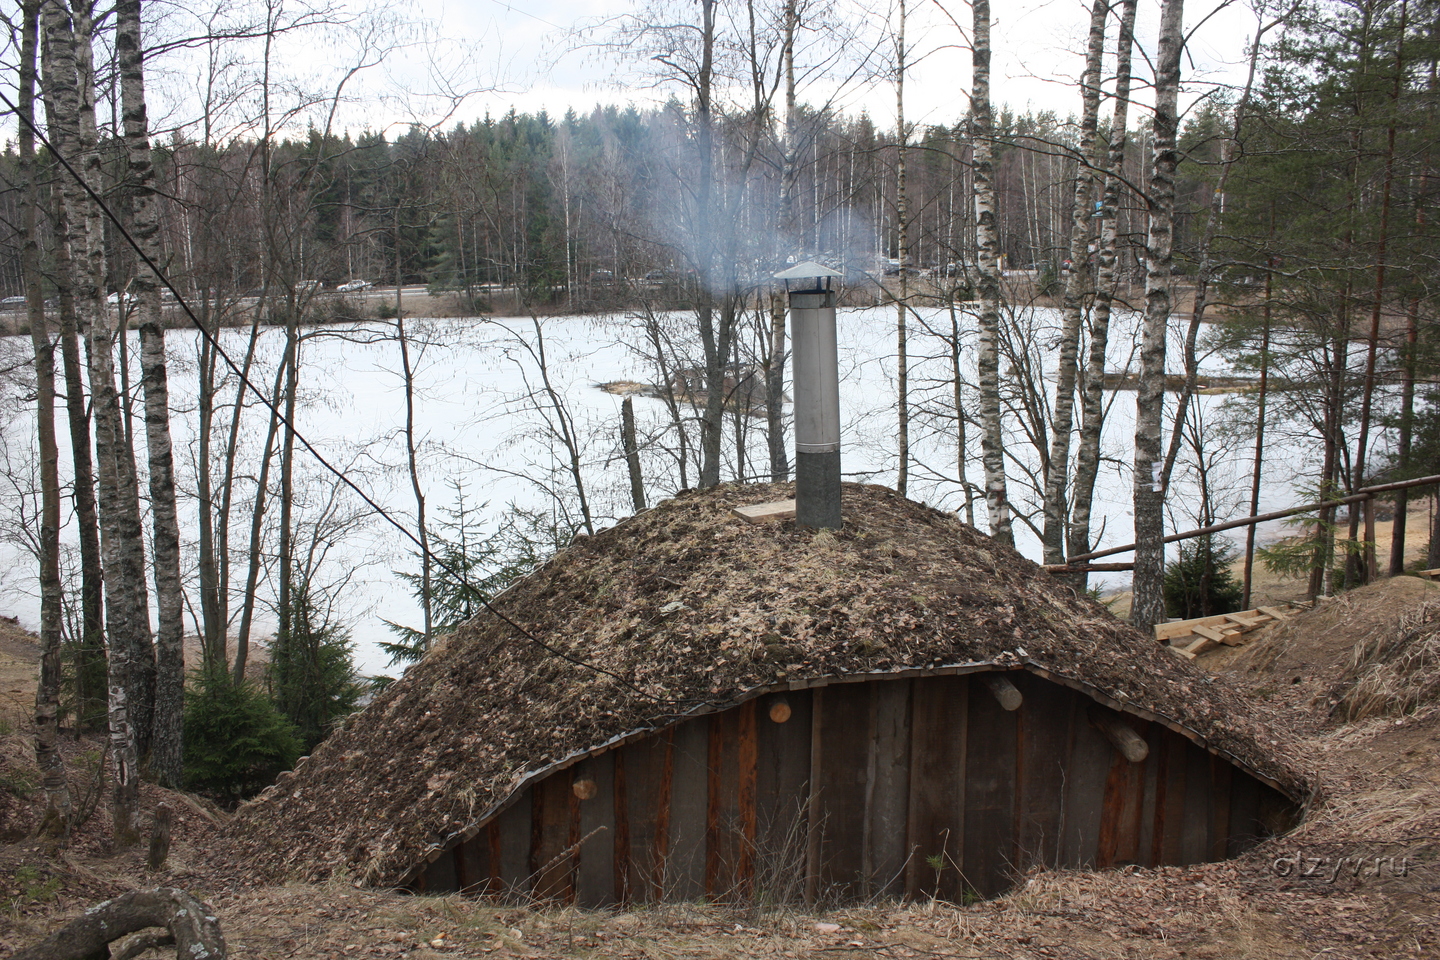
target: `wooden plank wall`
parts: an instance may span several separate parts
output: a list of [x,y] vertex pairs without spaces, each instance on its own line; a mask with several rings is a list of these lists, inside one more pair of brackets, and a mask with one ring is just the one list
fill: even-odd
[[728,711],[685,721],[659,733],[582,760],[529,786],[467,842],[457,844],[431,864],[415,888],[601,906],[667,899],[834,903],[880,896],[964,900],[998,895],[1031,865],[1062,867],[1181,864],[1235,856],[1268,834],[1266,824],[1294,806],[1270,788],[1159,724],[1123,717],[1150,748],[1144,762],[1128,762],[1092,722],[1107,711],[1082,694],[1026,673],[1005,674],[1024,697],[1020,708],[1008,712],[979,676],[958,676],[843,683],[757,698]]

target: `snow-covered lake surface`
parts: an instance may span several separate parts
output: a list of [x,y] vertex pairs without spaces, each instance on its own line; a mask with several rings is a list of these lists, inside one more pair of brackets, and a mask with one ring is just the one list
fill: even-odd
[[[529,318],[407,321],[416,386],[416,428],[431,528],[456,504],[456,491],[492,527],[511,505],[578,519],[566,450],[554,437],[554,406],[543,394],[536,325]],[[403,377],[393,322],[309,329],[303,348],[299,431],[376,502],[413,529],[415,503],[405,462]],[[397,572],[419,569],[411,544],[349,492],[331,495],[336,483],[315,460],[302,455],[297,467],[301,550],[315,550],[317,584],[334,590],[335,608],[351,629],[361,670],[384,673],[386,658],[376,645],[391,636],[381,619],[418,626],[419,607]],[[639,319],[612,317],[551,317],[540,322],[549,382],[571,419],[596,527],[607,526],[632,512],[619,441],[621,397],[598,388],[608,381],[658,382]],[[892,308],[843,310],[839,318],[846,477],[894,486],[896,478],[895,314]],[[949,347],[950,315],[923,310],[911,324],[912,454],[910,497],[962,512]],[[1247,513],[1254,420],[1243,397],[1201,396],[1197,408],[1210,462],[1207,481],[1221,519]],[[1130,468],[1135,394],[1125,391],[1105,395],[1111,405],[1103,436],[1104,464],[1096,490],[1094,528],[1101,546],[1132,540]],[[188,543],[187,573],[193,580],[197,336],[183,331],[169,334],[173,424]],[[641,396],[634,400],[651,502],[682,487],[670,414],[662,401]],[[1021,514],[1040,526],[1037,431],[1017,417],[1010,420],[1010,496]],[[1272,426],[1261,510],[1295,503],[1294,480],[1310,468],[1303,445]],[[1045,409],[1053,402],[1052,374],[1059,313],[1040,308],[1013,317],[1032,369],[1042,371]],[[0,603],[33,628],[38,610],[32,560],[11,543]],[[1192,450],[1186,448],[1169,492],[1167,530],[1193,528],[1200,503]],[[12,475],[25,472],[33,423],[22,395],[8,403],[7,446]],[[240,473],[257,472],[266,412],[252,401],[244,420]],[[965,402],[972,417],[976,407],[974,317],[960,317]],[[1135,368],[1134,317],[1121,316],[1112,329],[1111,369]],[[283,330],[262,330],[253,381],[270,383],[283,345]],[[747,478],[768,474],[762,421],[754,420],[744,439]],[[982,485],[977,424],[969,427],[965,474],[978,492]],[[694,320],[678,315],[662,318],[665,329],[685,352]],[[1039,538],[1025,522],[1015,523],[1020,551],[1039,560]],[[1018,388],[1026,379],[1019,352],[1001,364],[1006,383]],[[226,350],[239,361],[249,333],[231,329],[222,337]],[[249,514],[242,509],[233,519],[232,545],[246,542]],[[726,439],[726,480],[735,477],[737,439]],[[19,512],[24,479],[3,494]],[[974,504],[977,526],[987,529],[983,499]],[[7,347],[22,358],[30,344],[14,340]],[[262,601],[274,596],[273,578],[261,588]],[[243,583],[243,562],[237,557],[233,581]],[[1171,369],[1180,365],[1179,343],[1171,350]],[[274,628],[266,610],[258,635]],[[1217,357],[1202,368],[1223,373]],[[692,452],[686,479],[695,482]],[[220,400],[233,399],[233,383]]]

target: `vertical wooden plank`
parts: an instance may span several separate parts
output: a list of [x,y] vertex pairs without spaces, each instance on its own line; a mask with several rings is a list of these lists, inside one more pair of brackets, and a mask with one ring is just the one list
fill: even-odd
[[535,880],[532,895],[535,899],[568,902],[573,899],[573,879],[575,863],[574,835],[577,831],[572,789],[572,769],[565,769],[551,774],[534,785],[532,796],[530,871]]
[[965,812],[963,783],[966,769],[969,677],[923,677],[912,682],[912,720],[905,893],[911,899],[933,897],[954,902],[961,902]]
[[595,793],[589,799],[579,798],[579,831],[581,843],[576,881],[576,904],[588,908],[605,907],[617,902],[614,832],[616,828],[614,775],[615,771],[615,750],[581,761],[576,768],[576,778],[588,778],[594,781]]
[[711,900],[728,899],[734,894],[735,870],[738,859],[738,840],[739,715],[736,709],[708,716],[707,793],[705,828],[705,850],[704,893]]
[[465,861],[466,851],[464,842],[459,842],[450,847],[449,854],[453,863],[453,868],[456,890],[463,893],[469,885]]
[[504,891],[504,882],[502,869],[503,853],[503,844],[500,818],[496,815],[487,825],[482,835],[488,848],[488,881],[485,895],[492,897],[500,897]]
[[631,841],[629,827],[630,823],[626,773],[626,753],[623,748],[609,751],[612,758],[612,807],[614,819],[614,830],[612,858],[614,871],[612,884],[616,902],[625,905],[632,903],[631,872]]
[[806,808],[806,836],[804,902],[813,907],[818,901],[820,879],[823,826],[819,784],[822,756],[821,745],[822,741],[821,730],[826,688],[821,687],[812,689],[812,706],[809,745],[810,749],[810,788]]
[[991,898],[1009,887],[1015,861],[1015,789],[1017,712],[1006,712],[989,691],[975,686],[969,698],[969,720],[965,781],[964,856],[962,870],[969,888],[982,897]]
[[503,894],[512,897],[528,897],[533,887],[530,864],[531,834],[531,823],[533,808],[533,785],[524,789],[521,793],[497,818],[500,835],[501,861],[500,877]]
[[1242,855],[1260,839],[1262,830],[1259,820],[1259,810],[1260,784],[1250,775],[1238,770],[1233,772],[1231,784],[1230,815],[1226,856],[1232,858]]
[[737,809],[739,819],[737,841],[739,848],[735,877],[736,889],[741,901],[748,901],[753,897],[758,828],[757,792],[758,782],[758,755],[757,702],[752,699],[737,708],[739,721]]
[[1254,844],[1264,839],[1266,832],[1260,816],[1260,805],[1263,794],[1270,789],[1246,773],[1237,769],[1232,778],[1230,845],[1227,853],[1231,858],[1249,850]]
[[1075,694],[1071,701],[1072,708],[1070,724],[1071,742],[1065,769],[1067,774],[1065,785],[1061,861],[1067,867],[1084,867],[1094,865],[1098,854],[1100,826],[1104,802],[1105,788],[1115,751],[1103,734],[1089,723],[1087,711],[1095,703],[1087,695]]
[[1208,861],[1225,860],[1230,836],[1230,807],[1232,776],[1232,768],[1229,762],[1215,755],[1210,755],[1210,816]]
[[660,766],[654,800],[651,873],[653,898],[658,901],[664,898],[666,876],[669,869],[670,849],[670,827],[673,796],[675,731],[673,727],[665,731],[660,747]]
[[1095,866],[1101,869],[1135,862],[1138,855],[1138,834],[1134,828],[1143,787],[1142,766],[1129,761],[1117,750],[1112,750],[1113,757],[1106,783],[1097,843]]
[[911,698],[911,680],[873,681],[872,710],[873,715],[866,820],[867,846],[865,881],[865,897],[881,894],[900,896],[904,894],[907,851],[907,826],[910,782]]
[[874,686],[869,682],[827,686],[819,707],[820,761],[814,774],[820,803],[821,848],[820,853],[820,895],[827,900],[856,899],[864,894],[864,848],[868,762],[873,734],[870,704]]
[[1168,862],[1165,860],[1166,823],[1171,767],[1169,730],[1157,733],[1157,746],[1153,748],[1149,761],[1154,763],[1156,770],[1155,800],[1153,805],[1149,865],[1155,868]]
[[668,833],[669,847],[664,886],[666,899],[683,900],[699,899],[705,892],[706,837],[709,779],[708,775],[709,717],[701,717],[680,723],[674,730]]
[[627,870],[623,883],[632,902],[646,902],[660,898],[664,864],[668,848],[669,774],[672,730],[667,730],[647,738],[625,745],[619,752],[624,769],[625,802],[629,847]]
[[806,871],[806,813],[810,796],[811,693],[807,690],[785,694],[791,715],[783,723],[770,719],[768,698],[760,700],[756,721],[757,747],[756,791],[757,835],[755,866],[755,894],[771,902],[792,902],[803,897]]
[[1193,745],[1181,735],[1167,730],[1165,736],[1164,804],[1157,803],[1157,823],[1156,830],[1160,852],[1156,865],[1175,865],[1183,863],[1183,839],[1186,809],[1187,777],[1187,756]]
[[[1139,843],[1139,826],[1144,790],[1144,765],[1127,760],[1112,744],[1113,758],[1102,803],[1102,812],[1097,849],[1096,866],[1101,868],[1138,863],[1140,858]],[[1148,723],[1132,717],[1123,717],[1122,721],[1143,737],[1148,734]]]
[[1141,864],[1148,867],[1156,866],[1154,840],[1155,814],[1160,783],[1160,754],[1166,730],[1162,724],[1150,723],[1146,733],[1146,741],[1150,751],[1144,763],[1141,808],[1136,812],[1139,818],[1137,855]]
[[1186,740],[1185,763],[1186,769],[1185,802],[1181,844],[1181,864],[1205,862],[1209,852],[1209,834],[1212,820],[1211,811],[1209,753]]
[[1008,675],[1024,698],[1020,711],[1020,738],[1018,742],[1018,803],[1019,869],[1023,871],[1036,864],[1052,867],[1059,866],[1064,784],[1068,778],[1065,763],[1069,747],[1073,692],[1052,682],[1025,672],[1017,671]]

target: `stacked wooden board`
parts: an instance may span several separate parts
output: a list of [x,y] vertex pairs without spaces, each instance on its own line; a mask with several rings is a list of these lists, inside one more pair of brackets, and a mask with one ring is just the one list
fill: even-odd
[[1154,628],[1156,639],[1181,657],[1189,659],[1221,645],[1238,646],[1248,642],[1250,633],[1258,628],[1294,615],[1298,611],[1288,603],[1274,606],[1264,606],[1241,612],[1156,624]]

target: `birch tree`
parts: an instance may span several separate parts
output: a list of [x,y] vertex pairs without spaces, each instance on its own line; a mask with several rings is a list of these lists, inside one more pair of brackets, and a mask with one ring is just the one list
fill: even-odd
[[1070,468],[1070,449],[1083,313],[1084,287],[1089,276],[1088,249],[1092,234],[1093,152],[1097,135],[1104,36],[1109,7],[1109,0],[1095,0],[1092,8],[1084,70],[1081,77],[1082,109],[1076,153],[1079,161],[1074,194],[1069,245],[1070,270],[1066,278],[1051,439],[1044,493],[1043,551],[1046,564],[1059,564],[1064,562],[1067,480]]
[[899,294],[896,298],[897,396],[897,446],[898,462],[897,490],[903,497],[907,492],[910,455],[909,443],[910,421],[908,372],[908,275],[910,254],[908,241],[909,217],[906,171],[908,132],[905,121],[904,92],[907,53],[905,35],[907,12],[906,0],[899,0],[897,29],[895,39],[895,83],[897,124],[896,195],[896,221]]
[[979,302],[980,349],[978,358],[979,400],[986,499],[991,534],[1002,543],[1014,546],[1005,476],[1004,439],[999,382],[999,306],[1000,292],[993,170],[993,129],[990,96],[990,8],[988,0],[973,0],[973,70],[971,112],[971,132],[973,143],[973,189],[976,218],[977,278],[976,291]]
[[22,18],[18,102],[18,144],[22,214],[22,269],[35,362],[36,432],[39,454],[41,506],[39,538],[40,625],[41,657],[35,704],[36,757],[47,799],[42,833],[68,837],[71,819],[71,803],[63,760],[58,749],[61,671],[62,589],[59,560],[60,540],[60,493],[54,401],[56,395],[54,349],[44,311],[38,231],[40,192],[35,161],[34,110],[40,0],[24,0]]
[[1104,379],[1116,280],[1117,246],[1119,231],[1119,203],[1124,182],[1124,168],[1126,149],[1136,0],[1122,0],[1117,36],[1116,73],[1114,101],[1105,168],[1105,184],[1102,196],[1094,308],[1092,312],[1079,444],[1077,454],[1068,532],[1068,554],[1072,556],[1090,552],[1093,493],[1100,465],[1100,446],[1104,407]]
[[145,95],[140,0],[121,0],[116,6],[116,46],[121,86],[123,126],[127,155],[132,237],[142,253],[131,286],[138,308],[154,551],[153,561],[158,614],[151,768],[160,783],[177,788],[183,780],[182,728],[184,672],[183,643],[183,594],[180,569],[180,543],[176,503],[165,338],[160,319],[160,284],[152,265],[162,261]]
[[1182,22],[1183,0],[1163,0],[1156,63],[1156,99],[1152,123],[1154,144],[1147,200],[1149,215],[1146,250],[1145,310],[1141,338],[1141,366],[1137,391],[1133,487],[1135,550],[1131,622],[1147,632],[1156,623],[1164,621],[1166,615],[1163,591],[1164,563],[1164,490],[1162,480],[1162,429],[1168,323],[1172,305],[1171,280],[1173,249],[1180,61],[1183,45]]
[[116,390],[113,352],[115,336],[102,295],[105,259],[100,211],[86,187],[97,194],[101,186],[99,153],[96,144],[90,44],[90,8],[78,2],[70,11],[55,2],[42,5],[46,39],[45,88],[55,107],[49,115],[59,123],[52,133],[54,143],[81,180],[65,177],[65,198],[71,279],[80,324],[89,341],[88,359],[95,429],[99,488],[98,503],[106,597],[106,622],[109,645],[108,678],[109,731],[111,740],[113,829],[116,846],[127,846],[135,840],[133,820],[138,799],[138,753],[133,711],[140,711],[149,692],[143,657],[153,653],[147,628],[136,630],[141,615],[148,621],[148,611],[136,601],[145,596],[143,545],[139,536],[138,501],[127,502],[127,469],[134,466],[124,447],[120,399]]

